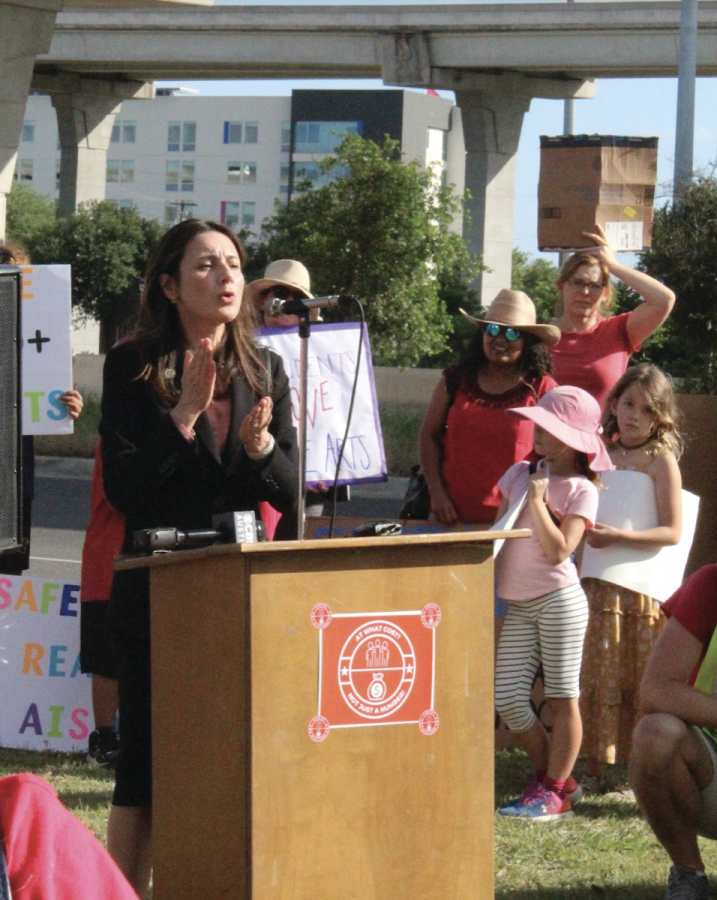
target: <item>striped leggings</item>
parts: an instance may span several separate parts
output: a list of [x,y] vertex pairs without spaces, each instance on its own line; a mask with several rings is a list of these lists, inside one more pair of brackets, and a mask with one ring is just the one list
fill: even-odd
[[538,667],[542,662],[546,697],[555,699],[578,698],[583,643],[588,621],[588,603],[584,592],[579,583],[531,600],[510,602],[501,634],[497,653],[496,676],[496,710],[512,732],[523,732],[531,728],[536,717],[530,705],[530,699],[533,683]]

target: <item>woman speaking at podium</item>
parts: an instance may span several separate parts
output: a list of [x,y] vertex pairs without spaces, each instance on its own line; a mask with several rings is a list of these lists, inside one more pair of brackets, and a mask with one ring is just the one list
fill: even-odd
[[[149,263],[142,296],[136,334],[110,351],[105,362],[101,426],[105,492],[110,503],[127,517],[124,552],[132,552],[132,535],[136,529],[171,526],[184,530],[210,528],[213,513],[256,509],[259,500],[267,500],[281,512],[292,513],[297,501],[297,444],[292,423],[288,381],[279,356],[254,344],[254,309],[243,301],[245,250],[234,233],[223,225],[191,219],[178,224],[164,234]],[[147,569],[117,572],[114,577],[110,605],[110,622],[118,659],[121,746],[108,833],[108,849],[141,898],[146,895],[151,871],[151,763],[149,597]]]

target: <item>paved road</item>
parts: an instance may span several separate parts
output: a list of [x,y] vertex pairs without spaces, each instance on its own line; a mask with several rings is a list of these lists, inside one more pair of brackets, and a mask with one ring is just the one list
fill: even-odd
[[[36,497],[33,505],[32,552],[29,574],[34,577],[55,578],[79,582],[81,551],[89,513],[92,460],[38,457],[36,469]],[[338,515],[355,516],[370,518],[394,518],[397,514],[408,480],[404,478],[392,478],[386,483],[355,486],[351,488],[352,498],[350,502],[339,504]]]

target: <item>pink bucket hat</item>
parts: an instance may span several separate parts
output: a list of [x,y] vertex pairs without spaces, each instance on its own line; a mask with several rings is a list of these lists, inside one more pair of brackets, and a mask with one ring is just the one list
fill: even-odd
[[587,453],[590,467],[595,472],[610,470],[614,468],[601,437],[601,410],[597,401],[584,390],[573,386],[560,386],[550,390],[543,395],[536,406],[514,408],[505,411],[510,416],[531,420],[556,438],[574,449]]

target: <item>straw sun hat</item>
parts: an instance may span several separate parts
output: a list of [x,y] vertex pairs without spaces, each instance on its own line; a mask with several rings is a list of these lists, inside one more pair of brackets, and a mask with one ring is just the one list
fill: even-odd
[[560,330],[557,326],[536,324],[536,311],[532,300],[523,292],[506,289],[502,289],[496,296],[486,311],[485,318],[480,319],[470,315],[462,309],[459,310],[469,321],[476,325],[492,323],[512,327],[520,331],[535,335],[540,340],[547,345],[552,345],[558,342],[561,336]]
[[266,269],[263,278],[251,282],[247,287],[250,298],[255,301],[262,291],[277,285],[281,285],[299,292],[307,299],[313,299],[309,272],[303,264],[295,260],[287,259],[280,259],[269,264]]

